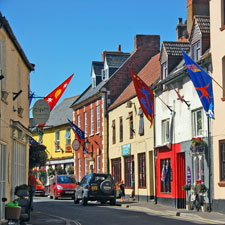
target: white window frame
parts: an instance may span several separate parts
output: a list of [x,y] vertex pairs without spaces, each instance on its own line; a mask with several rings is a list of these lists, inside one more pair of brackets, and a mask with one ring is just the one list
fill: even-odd
[[[192,127],[193,137],[198,137],[203,135],[203,111],[202,109],[199,109],[192,111]],[[198,117],[200,114],[201,116],[201,123],[202,129],[199,129],[198,131],[198,121],[197,123]]]
[[97,173],[100,173],[101,169],[101,159],[100,155],[97,155]]
[[78,114],[77,117],[77,122],[79,129],[81,127],[80,114]]
[[97,133],[101,132],[100,131],[100,105],[97,105],[96,108],[96,114],[97,128]]
[[84,112],[84,127],[85,137],[87,137],[87,112]]
[[80,183],[81,180],[81,160],[79,157],[78,162],[78,179]]
[[162,144],[168,144],[170,141],[170,119],[165,119],[167,120],[163,120],[162,123]]
[[56,142],[55,147],[55,152],[59,152],[60,150],[59,145],[60,147],[60,130],[56,130],[55,133],[55,144]]
[[66,146],[71,145],[71,130],[72,129],[68,128],[66,129],[66,136],[67,134],[68,131],[69,133],[68,137],[67,135],[66,137],[65,135],[66,142]]
[[94,133],[94,121],[93,108],[91,108],[91,109],[90,113],[91,111],[90,115],[91,119],[90,117],[91,121],[90,119],[91,123],[91,135],[95,134]]

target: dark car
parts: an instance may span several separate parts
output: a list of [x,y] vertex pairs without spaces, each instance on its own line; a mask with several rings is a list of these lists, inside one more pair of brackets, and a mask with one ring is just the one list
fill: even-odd
[[110,174],[100,173],[92,173],[83,177],[82,181],[77,183],[77,186],[75,190],[75,194],[74,203],[78,204],[81,199],[83,205],[87,205],[88,200],[89,201],[98,201],[102,203],[103,204],[110,200],[110,205],[115,205],[116,203],[116,192],[115,183],[111,175]]
[[58,199],[58,197],[67,197],[74,198],[74,191],[77,185],[76,184],[76,180],[74,176],[66,175],[56,175],[52,180],[50,186],[50,198]]

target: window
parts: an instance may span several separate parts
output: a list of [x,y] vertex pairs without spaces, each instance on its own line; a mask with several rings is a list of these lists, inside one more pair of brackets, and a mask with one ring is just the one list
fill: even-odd
[[192,49],[193,47],[193,60],[196,61],[200,60],[201,53],[200,49],[201,51],[200,46],[200,42],[198,42],[194,44],[193,45]]
[[165,119],[167,120],[163,120],[162,123],[162,144],[168,144],[170,141],[170,134],[169,130],[170,132],[169,125],[169,119]]
[[162,64],[162,80],[163,80],[167,77],[168,73],[168,69],[167,62],[166,62]]
[[78,159],[78,179],[80,183],[81,180],[81,159]]
[[115,182],[120,182],[121,180],[121,158],[116,158],[118,159],[112,159],[111,161],[112,165],[111,163],[112,167],[112,176]]
[[220,150],[219,154],[220,152],[220,181],[225,181],[225,141],[221,141],[220,143],[220,147],[219,152]]
[[131,180],[134,180],[134,158],[133,156],[129,156],[124,158],[125,166],[125,186],[127,187],[131,187]]
[[171,162],[169,158],[167,159],[162,159],[160,160],[161,174],[161,192],[166,192],[170,193],[171,191],[172,172],[171,167],[170,168]]
[[60,133],[58,129],[55,133],[55,152],[59,152],[60,150]]
[[85,138],[87,135],[87,112],[84,112],[84,126]]
[[133,139],[134,130],[133,125],[133,113],[131,113],[133,112],[129,113],[129,117],[130,129],[130,139]]
[[193,120],[192,124],[193,122],[193,137],[201,136],[203,133],[203,116],[202,109],[198,109],[200,110],[193,111],[192,115],[193,114],[192,118]]
[[71,144],[71,129],[69,128],[67,128],[66,131],[65,137],[64,137],[66,140],[66,146]]
[[100,131],[100,107],[98,104],[96,107],[96,114],[97,128],[97,133],[101,132]]
[[145,188],[146,186],[146,160],[145,153],[142,153],[138,154],[138,183],[140,188]]
[[101,159],[100,155],[97,155],[97,173],[100,173],[101,169],[101,160],[99,159]]
[[193,159],[193,163],[194,161],[193,165],[194,177],[193,176],[194,182],[195,184],[197,180],[202,180],[204,183],[204,156],[202,155],[197,155],[199,156],[194,156]]
[[124,141],[123,140],[123,119],[121,116],[119,120],[120,122],[120,142]]
[[6,86],[6,78],[5,69],[4,64],[5,66],[4,57],[4,51],[3,46],[4,48],[3,43],[3,42],[4,41],[0,40],[0,75],[3,75],[4,77],[5,78],[1,80],[1,91],[7,91],[5,90]]
[[225,0],[221,0],[221,31],[224,30],[225,20]]
[[94,131],[94,122],[93,113],[93,109],[91,109],[91,115],[90,113],[91,119],[90,117],[91,121],[91,135],[93,135]]
[[88,173],[88,158],[85,158],[85,175],[89,174]]
[[80,129],[81,128],[81,124],[80,121],[81,123],[80,119],[80,115],[78,113],[77,118],[77,125]]
[[144,135],[144,116],[141,108],[139,111],[140,120],[139,121],[139,133],[141,136]]
[[115,120],[113,120],[112,123],[112,143],[115,144],[116,142],[116,133]]

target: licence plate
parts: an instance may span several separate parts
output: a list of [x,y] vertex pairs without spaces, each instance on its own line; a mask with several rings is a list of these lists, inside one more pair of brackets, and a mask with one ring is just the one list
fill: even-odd
[[94,185],[96,186],[93,186],[91,187],[93,191],[97,191],[98,190],[98,186]]
[[75,192],[71,191],[65,191],[66,194],[73,194]]

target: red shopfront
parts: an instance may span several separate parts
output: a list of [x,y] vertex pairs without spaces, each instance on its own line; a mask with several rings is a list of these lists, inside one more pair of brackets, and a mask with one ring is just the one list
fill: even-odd
[[185,152],[181,152],[181,144],[175,144],[173,145],[168,145],[156,148],[157,153],[156,160],[156,190],[157,202],[159,203],[173,206],[177,208],[185,208],[186,200],[186,193],[182,188],[185,183]]

